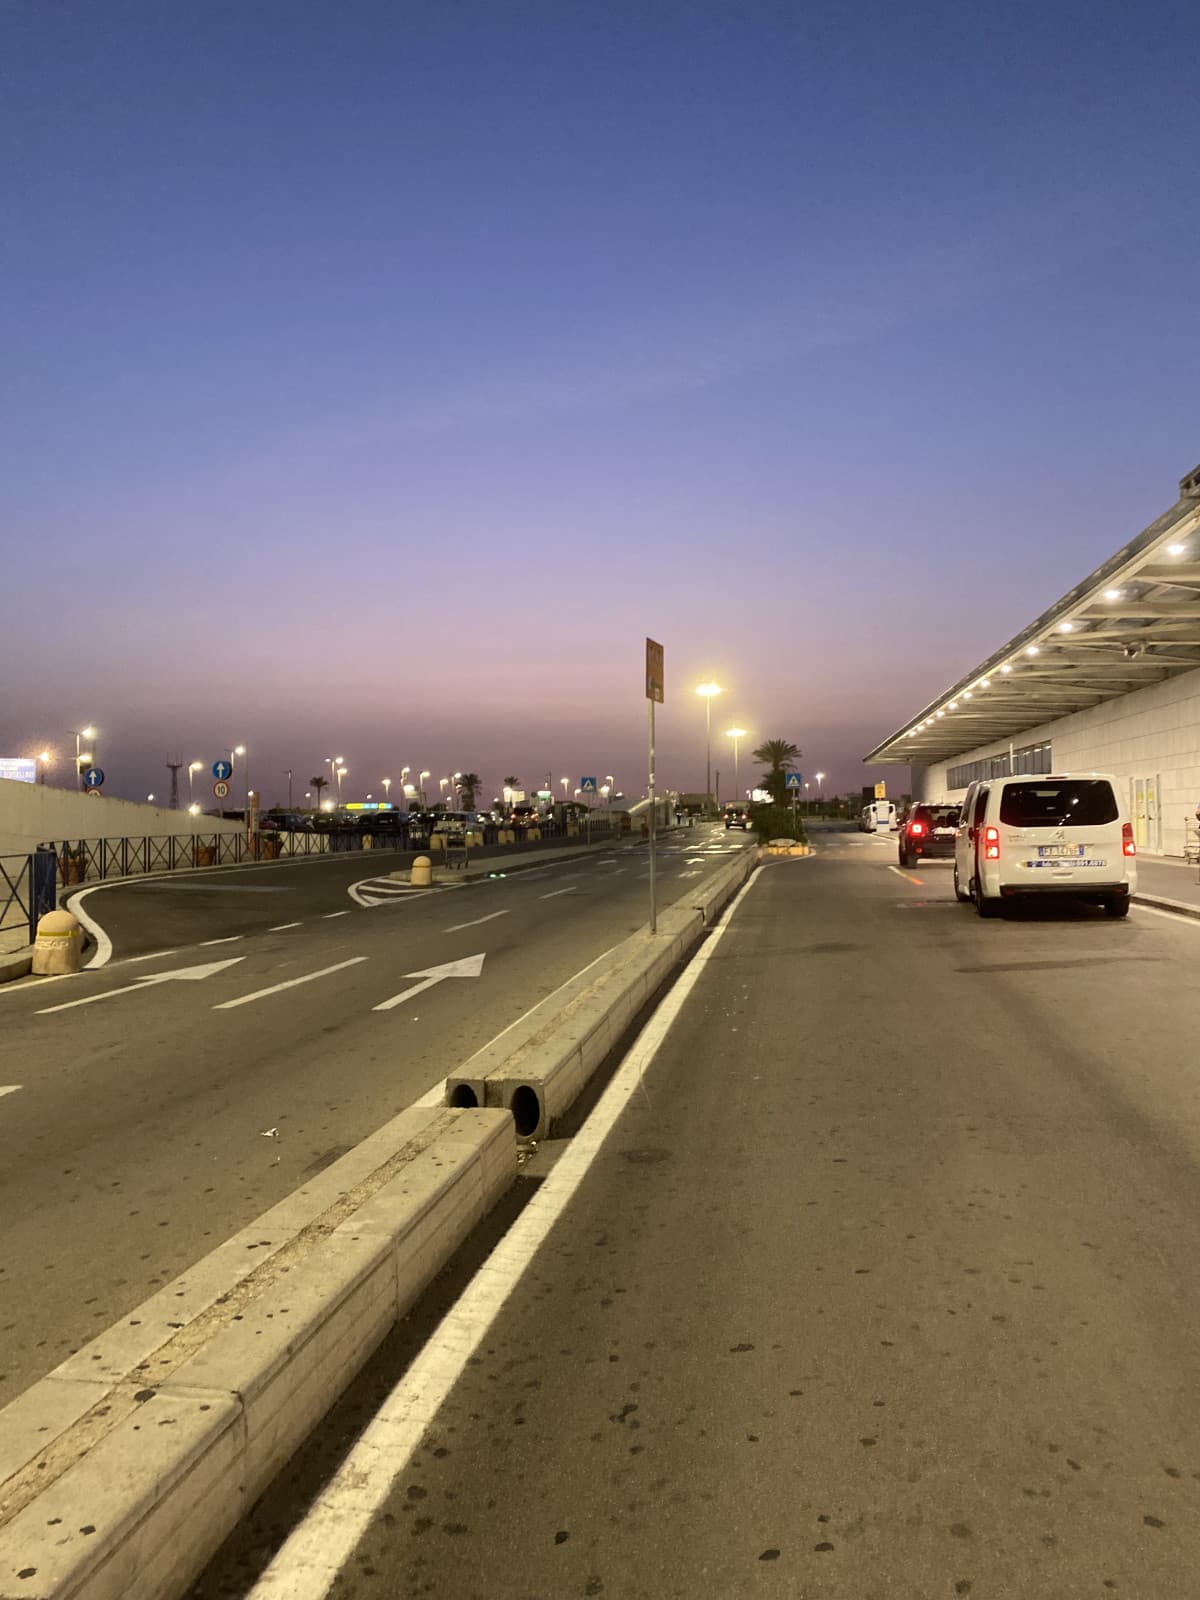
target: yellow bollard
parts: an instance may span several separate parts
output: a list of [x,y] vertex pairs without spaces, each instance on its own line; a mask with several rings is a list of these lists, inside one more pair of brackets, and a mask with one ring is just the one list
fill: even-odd
[[32,961],[32,972],[37,975],[56,975],[78,973],[81,967],[82,940],[79,922],[67,912],[57,910],[46,913],[39,919]]
[[430,842],[430,848],[435,851],[444,851],[446,846],[446,835],[435,832],[431,835]]
[[413,887],[429,887],[432,883],[432,862],[430,857],[422,855],[415,858],[412,864],[410,882]]

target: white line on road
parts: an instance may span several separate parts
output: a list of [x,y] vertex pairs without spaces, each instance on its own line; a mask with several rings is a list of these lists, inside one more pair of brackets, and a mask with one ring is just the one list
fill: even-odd
[[130,993],[143,992],[167,981],[178,980],[196,981],[202,980],[243,961],[246,957],[236,957],[226,960],[142,976],[134,984],[96,993],[51,1007],[38,1009],[37,1015],[45,1015],[99,1002]]
[[545,894],[538,897],[541,900],[549,899],[576,892],[578,886],[572,884],[572,886]]
[[297,921],[280,925],[276,925],[268,929],[268,931],[283,931],[302,926],[302,922]]
[[889,864],[887,869],[909,882],[923,887],[923,879],[903,872],[899,867]]
[[448,927],[442,930],[445,933],[449,933],[483,924],[509,914],[509,910],[502,910],[470,921]]
[[167,957],[178,953],[178,949],[169,949],[127,958],[118,965],[133,964],[139,962]]
[[332,974],[369,959],[367,956],[358,956],[334,965],[300,977],[286,981],[232,1000],[218,1004],[212,1009],[232,1009]]
[[391,1393],[318,1498],[306,1519],[295,1529],[248,1595],[250,1600],[319,1600],[330,1590],[378,1510],[401,1475],[471,1359],[579,1187],[630,1098],[639,1091],[642,1079],[760,869],[756,869],[636,1040],[599,1102],[530,1200]]
[[348,915],[349,911],[344,910],[323,915],[323,920],[328,920]]
[[2,1097],[18,1091],[24,1086],[20,1085],[10,1085],[8,1086],[0,1086],[0,1097]]
[[83,900],[104,886],[98,884],[82,890],[68,898],[65,909],[78,920],[85,930],[94,938],[97,947],[94,955],[88,965],[90,969],[104,966],[111,959],[113,951],[111,941],[103,929],[82,907]]
[[1188,925],[1194,928],[1200,928],[1200,920],[1186,913],[1178,913],[1162,908],[1147,905],[1134,899],[1133,909],[1139,912],[1162,916],[1180,923]]
[[229,936],[200,942],[202,947],[220,945],[238,941],[244,936],[238,935],[236,936]]

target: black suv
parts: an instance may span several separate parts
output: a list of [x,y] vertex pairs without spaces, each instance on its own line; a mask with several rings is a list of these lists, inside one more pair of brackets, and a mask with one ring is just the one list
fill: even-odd
[[955,854],[955,838],[961,810],[959,805],[917,803],[910,808],[900,830],[898,848],[899,862],[902,867],[911,867],[921,858],[953,858]]
[[724,808],[724,825],[726,830],[735,827],[739,827],[745,831],[749,829],[749,810],[743,805],[731,802],[726,804]]

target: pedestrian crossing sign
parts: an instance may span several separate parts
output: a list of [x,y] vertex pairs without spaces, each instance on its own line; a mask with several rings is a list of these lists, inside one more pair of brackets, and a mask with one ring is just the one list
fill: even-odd
[[802,788],[802,774],[798,773],[787,773],[785,776],[785,788],[789,790],[797,790]]
[[597,778],[594,776],[582,776],[580,786],[581,792],[588,793],[595,793],[597,790]]

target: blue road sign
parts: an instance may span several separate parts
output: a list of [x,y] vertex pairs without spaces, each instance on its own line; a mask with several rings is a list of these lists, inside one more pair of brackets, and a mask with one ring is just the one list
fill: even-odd
[[798,773],[787,773],[785,776],[785,788],[791,790],[798,789],[802,789],[803,785],[802,774]]
[[594,776],[582,776],[580,787],[582,792],[587,793],[593,793],[597,792],[597,778]]
[[226,781],[232,776],[233,768],[229,761],[221,759],[214,762],[212,766],[212,773],[215,780],[220,781]]
[[104,770],[93,766],[85,770],[83,776],[83,782],[86,789],[99,789],[103,785],[105,778]]

